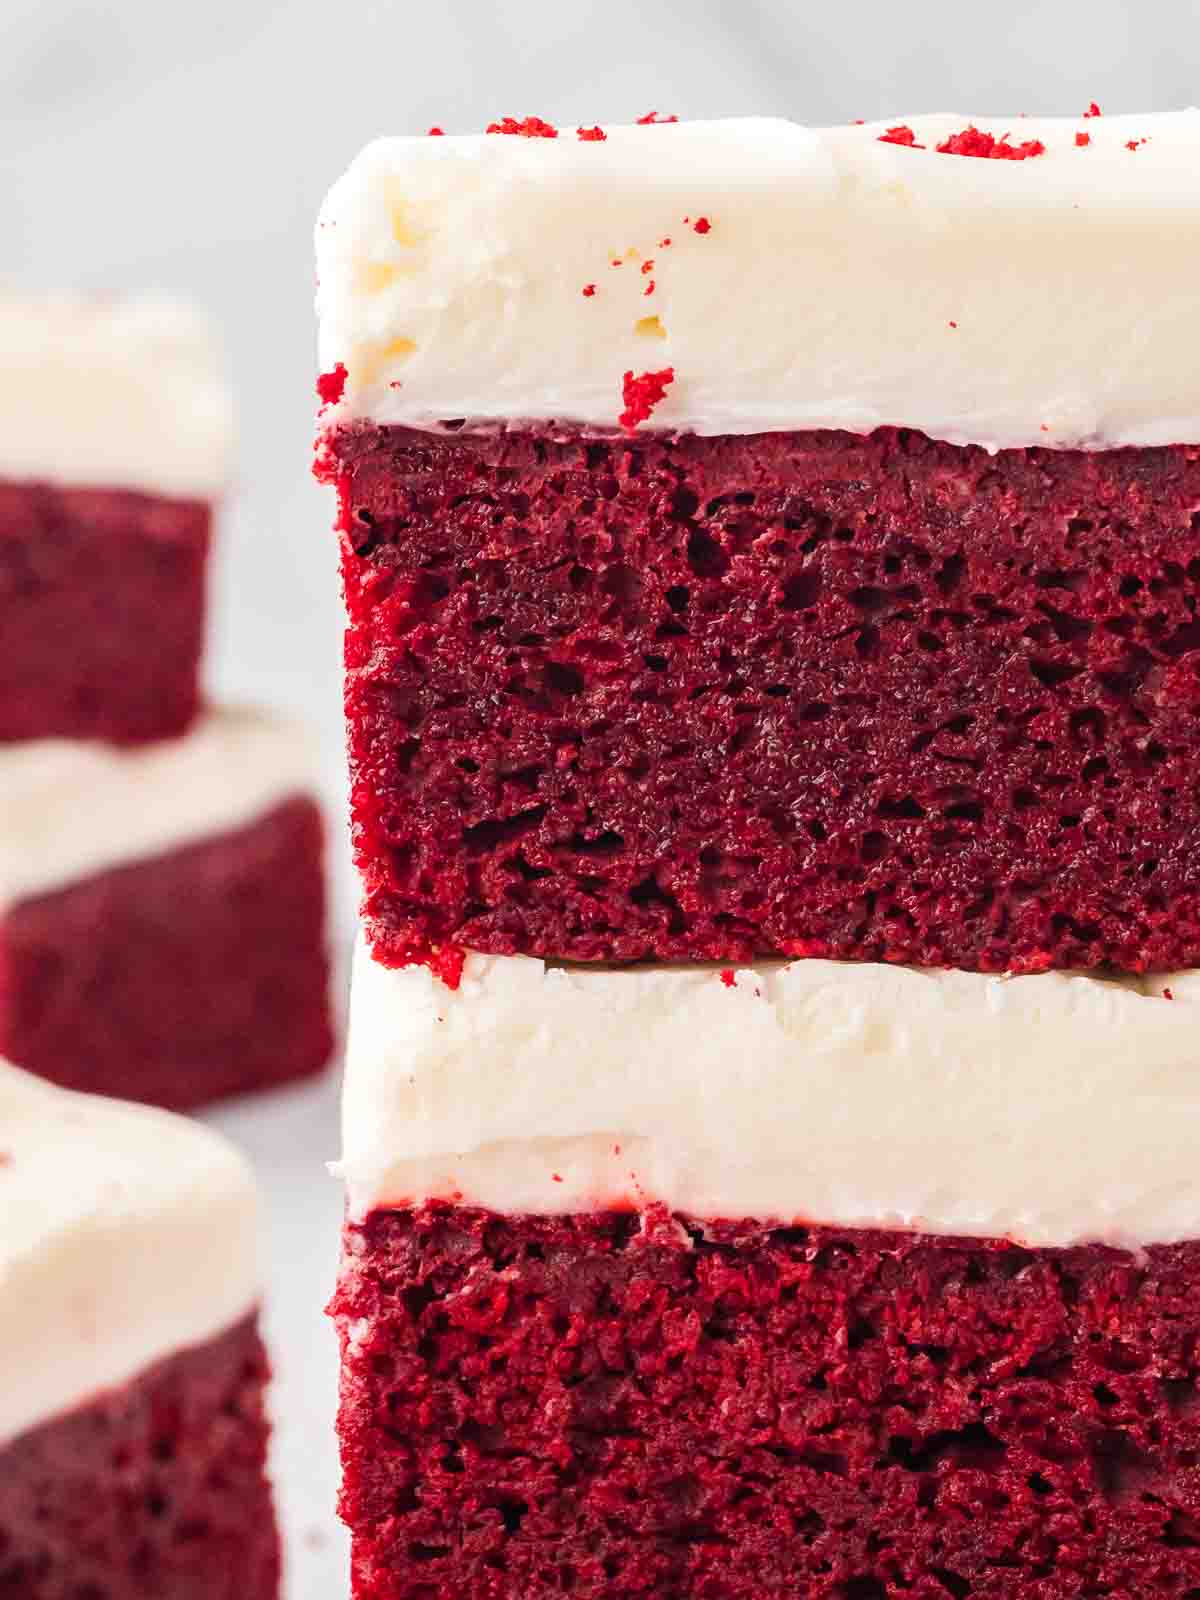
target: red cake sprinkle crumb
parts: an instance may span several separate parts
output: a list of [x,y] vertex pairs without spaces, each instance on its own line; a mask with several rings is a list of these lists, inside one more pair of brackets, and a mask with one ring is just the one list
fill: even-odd
[[943,153],[989,159],[1022,160],[1039,156],[1045,152],[1045,145],[1039,140],[1026,141],[1018,145],[1009,144],[1007,133],[999,139],[970,125],[969,127],[936,146],[938,153]]
[[1091,144],[1091,135],[1085,131],[1078,131],[1075,135],[1075,145],[1082,148]]
[[675,373],[671,366],[656,372],[648,371],[636,376],[631,370],[624,373],[622,396],[625,408],[618,418],[619,426],[632,432],[639,424],[650,417],[654,409],[664,399],[668,386],[674,381]]
[[710,220],[706,217],[702,216],[697,219],[693,226],[693,231],[700,235],[704,235],[710,232],[712,226]]
[[1133,139],[1126,141],[1125,148],[1132,152],[1137,150],[1149,141],[1146,137],[1141,139]]
[[436,125],[429,128],[428,132],[428,136],[444,136],[444,129]]
[[956,330],[958,328],[958,324],[955,320],[951,320],[947,323],[949,327]]
[[589,283],[583,287],[581,292],[584,297],[593,297],[597,291],[595,283]]
[[879,136],[878,141],[916,149],[922,149],[927,148],[917,142],[914,131],[906,125],[898,125],[887,130],[885,134]]
[[600,126],[596,125],[590,128],[577,127],[577,136],[580,141],[587,142],[597,142],[606,141],[607,135]]
[[672,243],[672,238],[668,236],[661,239],[658,243],[658,248],[662,249],[670,247]]
[[676,123],[680,120],[676,115],[661,117],[654,110],[637,119],[637,125],[662,125]]
[[656,283],[655,279],[651,279],[642,293],[646,296],[652,295],[655,291]]
[[643,275],[647,275],[654,270],[654,262],[653,258],[648,258],[642,262],[640,270]]
[[561,1175],[557,1173],[551,1173],[552,1181],[558,1183],[562,1183],[563,1179]]
[[540,118],[531,116],[520,120],[510,117],[504,117],[500,121],[489,124],[486,130],[487,134],[499,134],[533,138],[558,138],[558,130],[550,123]]
[[1101,109],[1097,103],[1093,100],[1084,114],[1084,118],[1096,118],[1102,115]]
[[621,258],[617,257],[612,259],[610,265],[615,268],[622,266],[623,263]]
[[729,988],[736,987],[736,977],[734,969],[730,968],[721,969],[719,976],[723,985]]
[[1171,1002],[1174,998],[1172,991],[1169,987],[1164,987],[1163,992],[1163,998]]
[[324,406],[337,404],[342,398],[348,375],[345,365],[340,362],[329,372],[319,375],[316,384],[318,396]]

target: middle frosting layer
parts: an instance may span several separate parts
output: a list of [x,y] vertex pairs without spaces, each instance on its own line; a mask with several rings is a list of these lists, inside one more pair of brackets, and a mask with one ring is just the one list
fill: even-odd
[[692,1216],[911,1228],[1050,1246],[1096,1241],[1132,1246],[1200,1237],[1200,1188],[1194,1176],[1200,1093],[1195,1044],[1200,972],[1118,981],[1065,973],[1015,978],[812,960],[733,970],[708,967],[562,968],[529,958],[470,956],[459,989],[449,990],[423,966],[386,970],[359,948],[353,991],[344,1108],[344,1160],[351,1215],[436,1198],[512,1212],[559,1213],[662,1202]]
[[315,760],[307,734],[290,720],[248,707],[222,707],[206,711],[184,737],[135,747],[113,747],[97,742],[39,740],[0,745],[0,909],[96,873],[244,826],[284,800],[312,788]]

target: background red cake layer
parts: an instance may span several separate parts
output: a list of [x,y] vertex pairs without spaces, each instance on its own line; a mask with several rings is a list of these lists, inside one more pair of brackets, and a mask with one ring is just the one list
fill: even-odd
[[322,466],[341,488],[354,827],[371,935],[384,960],[431,959],[453,975],[453,945],[575,959],[746,958],[772,952],[1025,971],[1112,963],[1131,970],[1200,962],[1200,448],[1089,452],[962,449],[889,429],[866,438],[829,432],[718,438],[563,439],[534,433],[429,435],[360,425],[333,434]]
[[252,1318],[217,1339],[173,1357],[123,1387],[0,1447],[0,1595],[7,1600],[274,1600],[279,1591],[279,1543],[265,1469],[268,1431],[262,1393],[270,1372]]
[[376,1214],[347,1233],[344,1276],[333,1305],[342,1337],[342,1513],[354,1532],[355,1600],[798,1600],[1066,1600],[1200,1594],[1200,1244],[1152,1248],[1140,1258],[1099,1247],[1057,1251],[906,1235],[724,1223],[685,1227],[665,1213],[538,1218],[434,1209]]
[[135,743],[180,733],[195,715],[205,607],[205,575],[211,516],[209,505],[114,490],[87,490],[0,481],[0,741],[64,736]]
[[0,921],[0,1056],[68,1087],[184,1109],[230,1094],[264,1088],[317,1071],[330,1059],[332,1040],[324,917],[321,817],[312,801],[295,798],[242,829],[110,871],[13,907]]

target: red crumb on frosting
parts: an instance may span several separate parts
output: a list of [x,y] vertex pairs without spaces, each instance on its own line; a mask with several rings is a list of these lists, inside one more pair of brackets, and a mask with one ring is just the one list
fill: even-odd
[[693,225],[693,230],[698,234],[704,235],[711,231],[711,221],[706,217],[702,216],[697,219]]
[[1162,994],[1164,999],[1170,1001],[1174,999],[1172,991],[1169,987],[1164,987]]
[[654,262],[653,258],[646,258],[642,264],[640,270],[643,275],[647,275],[654,270]]
[[1132,139],[1126,142],[1125,148],[1130,151],[1135,151],[1148,142],[1148,138],[1139,139]]
[[562,1183],[563,1180],[560,1174],[556,1173],[551,1173],[552,1180],[557,1183]]
[[1097,103],[1093,100],[1084,114],[1084,118],[1096,118],[1102,115],[1101,109]]
[[318,375],[316,386],[318,395],[323,405],[333,405],[338,403],[342,398],[348,374],[345,365],[339,361],[331,371]]
[[601,127],[597,125],[590,128],[577,127],[577,136],[579,140],[586,142],[598,142],[606,140],[607,136]]
[[596,293],[596,283],[589,283],[583,287],[582,292],[583,297],[593,297]]
[[736,986],[736,978],[734,969],[730,968],[725,968],[720,971],[720,980],[724,986],[732,988]]
[[1039,140],[1030,140],[1015,146],[1009,143],[1007,134],[998,139],[991,134],[971,126],[936,146],[937,152],[988,159],[1023,160],[1039,156],[1045,152],[1045,145]]
[[444,136],[444,129],[436,125],[429,128],[428,132],[428,136]]
[[672,243],[672,238],[668,236],[661,239],[658,243],[658,248],[662,249],[670,247]]
[[532,138],[558,138],[558,130],[550,123],[540,118],[531,116],[520,120],[510,117],[504,117],[500,121],[489,124],[486,130],[487,134],[501,134]]
[[610,263],[611,267],[619,267],[623,264],[621,258],[617,257],[612,259]]
[[655,280],[651,279],[644,290],[644,296],[649,296],[655,292],[656,284]]
[[675,115],[669,115],[661,118],[656,111],[651,111],[637,119],[637,125],[659,125],[677,123],[680,119]]
[[1075,135],[1075,145],[1078,147],[1085,147],[1091,144],[1091,134],[1085,131],[1078,131]]
[[917,149],[924,149],[925,147],[917,142],[915,134],[911,128],[905,125],[898,125],[888,129],[885,134],[879,136],[878,142],[884,142]]
[[655,372],[647,371],[637,376],[630,370],[624,374],[622,396],[625,408],[618,419],[621,428],[631,431],[650,417],[654,409],[664,399],[668,386],[674,381],[675,375],[672,366]]

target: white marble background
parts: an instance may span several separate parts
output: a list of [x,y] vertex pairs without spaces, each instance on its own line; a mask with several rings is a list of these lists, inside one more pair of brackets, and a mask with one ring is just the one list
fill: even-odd
[[[322,736],[330,801],[339,804],[338,603],[327,503],[307,474],[313,408],[310,229],[322,192],[361,143],[379,132],[477,129],[497,115],[534,113],[562,122],[629,119],[652,108],[691,117],[766,111],[816,123],[945,108],[973,113],[1078,112],[1094,97],[1106,111],[1171,109],[1199,99],[1200,5],[1188,0],[921,0],[818,4],[784,0],[346,0],[204,0],[0,0],[0,282],[93,287],[148,285],[190,294],[208,305],[224,326],[242,414],[239,480],[222,536],[210,678],[220,692],[268,699],[309,715]],[[220,1120],[252,1150],[268,1186],[273,1291],[270,1318],[280,1368],[278,1466],[291,1547],[291,1600],[335,1600],[346,1593],[344,1548],[333,1522],[332,1343],[319,1312],[331,1281],[338,1215],[337,1189],[319,1170],[336,1143],[332,1084],[226,1112]],[[353,894],[342,864],[339,924],[349,930]]]

